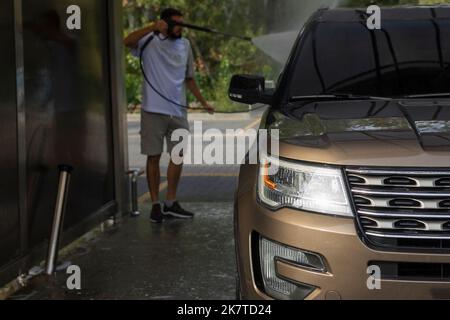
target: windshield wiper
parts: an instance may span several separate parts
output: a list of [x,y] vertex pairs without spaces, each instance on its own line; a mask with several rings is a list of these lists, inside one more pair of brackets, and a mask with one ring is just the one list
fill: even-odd
[[290,98],[289,101],[292,102],[306,100],[312,100],[316,99],[325,100],[380,100],[389,101],[393,99],[389,97],[381,97],[365,95],[359,95],[340,93],[335,93],[337,94],[325,95],[321,95],[299,96],[295,96]]
[[435,93],[433,94],[428,94],[412,95],[408,95],[401,97],[403,98],[412,99],[429,98],[441,98],[450,97],[450,93]]

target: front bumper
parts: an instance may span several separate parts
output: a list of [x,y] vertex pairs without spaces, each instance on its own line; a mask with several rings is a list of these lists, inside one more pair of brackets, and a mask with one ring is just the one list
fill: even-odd
[[[359,236],[353,219],[341,218],[289,209],[284,209],[274,212],[259,204],[256,198],[256,170],[246,168],[255,172],[241,174],[240,191],[237,196],[235,208],[236,242],[238,268],[240,277],[241,295],[246,299],[271,299],[256,283],[255,268],[259,268],[259,261],[253,261],[252,254],[252,243],[255,233],[269,239],[288,246],[319,254],[323,257],[327,268],[327,273],[315,272],[281,262],[277,262],[277,272],[282,277],[296,282],[310,285],[316,288],[306,299],[450,299],[450,282],[381,280],[381,289],[370,290],[368,286],[369,275],[367,270],[372,261],[450,264],[450,255],[419,253],[380,252],[369,248],[362,242]],[[243,183],[247,187],[242,188]]]

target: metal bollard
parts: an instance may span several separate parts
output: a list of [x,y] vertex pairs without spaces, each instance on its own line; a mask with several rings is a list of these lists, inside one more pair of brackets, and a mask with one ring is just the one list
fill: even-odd
[[138,178],[144,174],[146,170],[140,169],[132,169],[127,172],[130,177],[131,188],[131,216],[136,217],[140,216],[138,201]]
[[52,231],[49,244],[46,267],[46,275],[52,275],[55,270],[55,265],[57,260],[59,240],[63,225],[65,211],[66,209],[68,192],[69,188],[71,174],[73,170],[72,166],[66,165],[58,166],[60,172],[58,192],[57,196],[53,221]]

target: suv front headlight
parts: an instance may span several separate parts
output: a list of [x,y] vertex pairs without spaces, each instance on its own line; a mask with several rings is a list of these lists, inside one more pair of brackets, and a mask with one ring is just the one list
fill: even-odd
[[353,216],[345,186],[342,171],[338,169],[312,165],[301,164],[285,161],[271,157],[267,157],[261,160],[258,187],[259,198],[262,202],[273,209],[278,209],[287,207],[326,214],[349,217]]

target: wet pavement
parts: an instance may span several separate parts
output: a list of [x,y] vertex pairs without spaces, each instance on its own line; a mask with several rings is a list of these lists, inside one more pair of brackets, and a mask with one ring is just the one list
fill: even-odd
[[[139,187],[141,216],[137,218],[125,218],[118,226],[101,233],[83,244],[64,258],[81,268],[81,291],[68,291],[66,283],[68,276],[64,271],[51,278],[37,278],[29,288],[17,293],[12,299],[90,299],[98,300],[135,299],[139,300],[160,299],[207,300],[211,299],[228,300],[235,298],[236,272],[233,229],[233,198],[240,166],[186,166],[179,190],[179,199],[187,209],[196,213],[195,219],[187,221],[168,220],[162,225],[154,225],[149,220],[150,205],[145,178],[140,178]],[[232,128],[248,128],[257,126],[261,113],[249,115],[208,118],[210,126],[221,129]],[[129,121],[130,135],[130,166],[139,168],[145,166],[145,158],[139,155],[138,118],[133,116]],[[166,189],[164,174],[167,163],[167,156],[162,164],[161,200]],[[201,119],[202,115],[193,117]]]
[[[63,271],[51,279],[42,280],[26,290],[17,294],[13,299],[46,299],[143,300],[157,299],[184,300],[211,299],[226,300],[235,298],[235,279],[236,269],[235,265],[232,214],[232,203],[217,203],[212,204],[190,203],[185,206],[198,214],[193,221],[168,220],[162,225],[155,225],[150,222],[146,213],[137,218],[128,218],[119,228],[108,231],[74,252],[69,258],[71,263],[81,268],[81,282],[82,290],[68,291],[66,284],[68,276]],[[147,213],[149,206],[145,204],[140,207]]]

